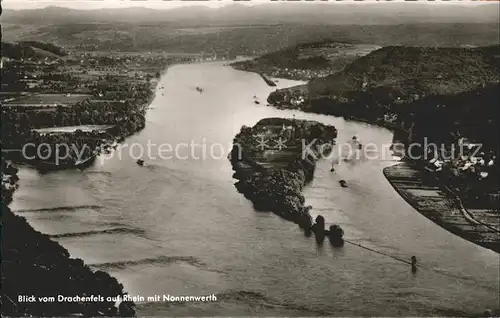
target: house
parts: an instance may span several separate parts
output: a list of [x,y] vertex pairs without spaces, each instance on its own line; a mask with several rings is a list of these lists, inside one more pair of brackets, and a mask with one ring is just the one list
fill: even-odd
[[398,115],[394,113],[387,113],[389,114],[384,114],[384,121],[389,123],[393,123],[398,119]]

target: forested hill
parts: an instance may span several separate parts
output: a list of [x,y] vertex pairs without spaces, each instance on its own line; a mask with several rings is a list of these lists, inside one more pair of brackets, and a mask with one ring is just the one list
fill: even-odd
[[342,71],[324,78],[311,81],[308,86],[311,99],[312,98],[342,94],[346,92],[375,90],[388,92],[394,99],[399,98],[403,100],[415,97],[414,95],[424,96],[434,94],[452,94],[471,89],[482,84],[498,82],[500,66],[499,45],[479,48],[438,48],[394,46],[384,47],[358,59],[349,65]]
[[314,105],[315,101],[320,100],[335,101],[335,104],[350,103],[360,103],[370,108],[387,105],[393,103],[408,103],[432,95],[456,94],[489,84],[499,82],[500,60],[499,45],[476,48],[440,48],[418,47],[392,46],[384,47],[358,59],[348,65],[341,71],[323,78],[314,79],[304,86],[281,90],[272,93],[269,97],[269,102],[276,105],[288,103],[297,93],[303,95],[306,101],[302,108]]

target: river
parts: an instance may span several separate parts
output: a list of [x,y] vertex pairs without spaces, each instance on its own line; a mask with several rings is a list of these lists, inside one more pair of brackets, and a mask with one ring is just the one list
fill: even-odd
[[[322,214],[328,223],[340,223],[348,240],[405,260],[416,255],[422,268],[415,274],[411,274],[410,266],[383,255],[349,244],[340,249],[331,249],[328,244],[318,250],[313,238],[305,238],[297,226],[270,213],[256,213],[250,202],[235,190],[230,162],[226,159],[233,137],[243,125],[252,125],[262,118],[275,116],[317,120],[334,126],[340,131],[337,141],[341,143],[356,135],[365,143],[389,146],[394,135],[387,129],[327,116],[280,110],[262,105],[272,89],[258,75],[235,70],[218,62],[209,63],[173,66],[161,77],[156,96],[148,112],[146,129],[124,141],[135,150],[131,155],[127,149],[117,150],[113,156],[101,157],[92,168],[84,171],[63,171],[41,175],[27,167],[19,169],[20,187],[11,206],[41,232],[60,235],[57,240],[76,257],[115,276],[131,295],[151,296],[155,294],[194,295],[222,293],[219,301],[210,303],[138,303],[138,314],[155,316],[306,315],[326,315],[415,316],[478,312],[499,306],[499,255],[469,242],[442,229],[418,213],[397,195],[382,174],[382,168],[395,163],[392,158],[340,161],[334,174],[330,172],[331,160],[319,161],[313,182],[305,189],[306,203],[313,205],[312,215]],[[158,158],[158,147],[152,146],[143,168],[135,163],[139,145],[145,146],[149,143],[174,145],[194,142],[211,146],[214,157],[200,158],[203,147],[198,147],[191,155],[186,147],[179,150],[177,159]],[[279,80],[278,87],[294,85],[293,81]],[[344,178],[350,186],[342,189],[337,182]],[[260,106],[253,103],[254,93],[262,102]],[[203,94],[197,91],[196,86],[203,87]]]

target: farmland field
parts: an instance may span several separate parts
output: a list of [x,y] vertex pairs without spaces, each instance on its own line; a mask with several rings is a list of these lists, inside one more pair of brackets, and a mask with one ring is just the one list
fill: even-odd
[[6,105],[11,106],[27,106],[42,105],[51,105],[58,104],[64,106],[73,106],[82,101],[88,98],[92,98],[92,95],[84,94],[32,94],[34,95],[25,96],[10,102],[6,103]]

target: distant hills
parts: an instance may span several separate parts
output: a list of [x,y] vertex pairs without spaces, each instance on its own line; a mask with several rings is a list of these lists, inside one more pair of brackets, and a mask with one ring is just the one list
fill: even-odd
[[157,10],[138,7],[111,9],[87,10],[76,10],[54,6],[50,6],[43,9],[27,10],[4,10],[2,17],[2,23],[18,23],[44,25],[54,24],[103,22],[110,23],[158,23],[162,22],[179,23],[190,25],[243,25],[276,23],[346,25],[400,24],[417,23],[485,23],[498,22],[500,14],[496,3],[475,5],[428,3],[330,3],[276,2],[266,4],[247,6],[235,3],[218,8],[211,8],[204,6],[187,6],[164,10]]
[[303,3],[276,2],[259,5],[246,6],[241,4],[231,4],[217,9],[204,6],[188,6],[165,10],[156,10],[145,8],[132,8],[89,10],[78,10],[56,7],[32,10],[5,10],[0,18],[4,41],[15,42],[28,40],[46,42],[89,50],[150,51],[163,51],[177,53],[199,53],[256,56],[284,49],[291,46],[307,42],[332,41],[383,46],[391,45],[430,46],[458,46],[462,45],[483,46],[497,43],[500,36],[498,4],[464,5],[429,3],[389,3],[365,4],[355,3],[345,4],[341,2],[328,4],[315,2]]
[[74,23],[44,25],[2,24],[3,40],[8,42],[29,41],[49,42],[66,47],[74,47],[88,50],[117,51],[161,51],[177,53],[210,53],[237,55],[257,56],[287,48],[301,43],[327,41],[345,42],[359,44],[371,44],[379,46],[395,45],[416,46],[459,46],[463,45],[482,46],[498,43],[500,35],[499,25],[490,23],[456,24],[415,24],[393,25],[334,25],[266,24],[247,26],[236,25],[216,26],[190,26],[161,23],[136,24],[115,22],[97,23]]

